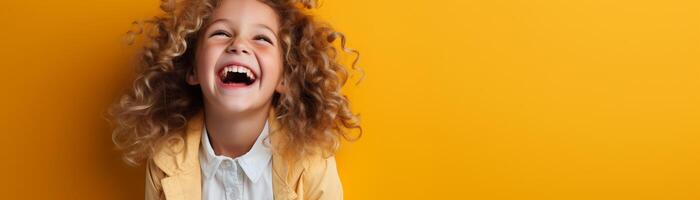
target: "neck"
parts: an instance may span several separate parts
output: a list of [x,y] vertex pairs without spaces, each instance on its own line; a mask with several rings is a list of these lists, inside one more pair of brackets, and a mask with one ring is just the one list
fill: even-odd
[[251,149],[263,129],[268,116],[270,106],[266,105],[261,109],[239,114],[232,114],[225,112],[221,112],[222,109],[209,109],[205,107],[205,124],[211,145],[216,155],[220,155],[235,158],[245,154]]

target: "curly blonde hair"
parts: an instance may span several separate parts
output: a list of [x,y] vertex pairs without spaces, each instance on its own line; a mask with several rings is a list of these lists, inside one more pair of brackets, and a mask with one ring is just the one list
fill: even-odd
[[[124,161],[135,166],[152,156],[161,142],[173,134],[184,131],[187,121],[203,107],[203,99],[200,87],[188,85],[185,80],[187,75],[193,72],[194,51],[197,37],[201,28],[218,4],[220,0],[161,0],[160,8],[165,13],[148,20],[133,22],[138,29],[127,32],[128,40],[132,43],[136,37],[143,34],[146,38],[146,44],[139,58],[137,73],[131,89],[118,100],[108,112],[115,127],[112,136],[117,147],[124,151]],[[261,0],[275,10],[280,20],[280,41],[283,54],[283,77],[287,90],[283,93],[275,93],[272,98],[273,109],[286,140],[275,150],[291,158],[298,158],[319,152],[326,156],[334,154],[343,138],[350,141],[358,139],[362,133],[358,117],[351,112],[347,97],[340,93],[349,77],[349,72],[339,60],[339,52],[334,45],[334,41],[340,40],[340,48],[343,52],[355,54],[351,67],[361,72],[356,66],[360,54],[355,50],[347,48],[345,36],[328,25],[315,20],[308,11],[317,5],[315,0]],[[350,129],[359,129],[359,134],[350,134]]]

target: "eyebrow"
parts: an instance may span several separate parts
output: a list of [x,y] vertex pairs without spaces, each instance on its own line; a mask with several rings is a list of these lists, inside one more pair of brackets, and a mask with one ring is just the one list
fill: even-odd
[[[261,27],[268,30],[273,33],[273,34],[276,38],[278,34],[271,28],[268,26],[264,24],[260,23],[255,23],[254,26]],[[229,20],[225,18],[219,18],[207,24],[205,27],[207,27],[207,28],[213,24],[224,21],[222,22],[230,23],[230,20]]]
[[255,26],[262,27],[269,30],[271,32],[276,36],[277,36],[277,33],[272,29],[268,26],[264,24],[258,23],[259,24],[255,24]]

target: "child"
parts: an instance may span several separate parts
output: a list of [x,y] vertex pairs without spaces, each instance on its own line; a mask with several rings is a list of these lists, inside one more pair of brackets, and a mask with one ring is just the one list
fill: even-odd
[[[161,7],[165,14],[148,21],[154,28],[146,34],[149,40],[145,48],[133,87],[110,111],[116,126],[113,135],[114,144],[125,151],[125,160],[131,164],[146,163],[146,199],[342,199],[342,189],[333,155],[338,148],[341,138],[352,141],[362,134],[357,116],[350,111],[348,100],[340,91],[348,77],[348,71],[339,63],[333,41],[340,39],[342,50],[358,54],[353,50],[345,48],[345,37],[328,26],[314,20],[308,12],[317,2],[310,0],[162,0]],[[353,136],[347,131],[358,128],[360,135]],[[143,31],[129,32],[132,37]]]

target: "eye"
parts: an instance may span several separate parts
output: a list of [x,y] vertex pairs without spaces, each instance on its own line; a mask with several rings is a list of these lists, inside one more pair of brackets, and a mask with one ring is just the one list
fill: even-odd
[[209,37],[220,36],[230,37],[230,34],[224,31],[219,31],[221,30],[217,31],[216,31],[209,36]]
[[271,44],[274,44],[270,38],[264,35],[258,35],[254,37],[254,40],[262,40]]

